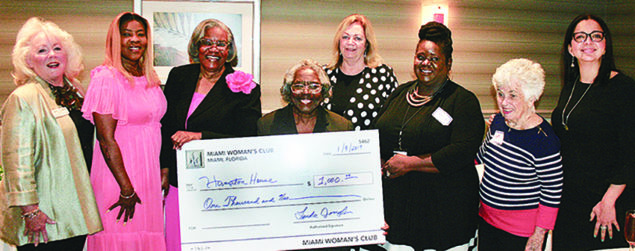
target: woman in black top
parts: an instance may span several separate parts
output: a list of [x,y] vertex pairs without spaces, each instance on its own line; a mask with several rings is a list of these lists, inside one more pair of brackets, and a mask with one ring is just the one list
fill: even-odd
[[368,129],[373,119],[377,117],[379,110],[387,98],[398,85],[397,80],[393,73],[392,68],[384,64],[382,58],[377,52],[375,34],[369,19],[362,14],[352,14],[344,19],[339,25],[333,43],[333,64],[325,69],[332,84],[332,97],[324,99],[324,107],[352,121],[355,130]]
[[607,25],[601,18],[584,13],[573,20],[566,31],[562,53],[564,83],[557,107],[553,110],[552,119],[553,127],[561,142],[561,151],[564,174],[564,184],[560,209],[553,234],[553,250],[593,250],[628,246],[620,232],[624,222],[626,210],[635,208],[635,129],[635,102],[631,96],[635,91],[635,81],[617,70],[614,62],[612,46],[612,37]]
[[380,134],[380,146],[383,170],[386,177],[383,182],[385,220],[389,226],[387,237],[388,245],[408,245],[416,250],[429,249],[445,250],[451,248],[455,250],[468,250],[468,242],[475,234],[478,216],[478,180],[474,162],[474,157],[480,145],[484,132],[484,122],[478,99],[474,94],[450,80],[448,76],[452,63],[452,43],[450,30],[441,23],[431,22],[421,27],[413,67],[417,80],[400,85],[386,102],[374,124]]

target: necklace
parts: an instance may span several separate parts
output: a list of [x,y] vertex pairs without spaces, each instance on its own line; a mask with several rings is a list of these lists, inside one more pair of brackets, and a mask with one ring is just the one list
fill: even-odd
[[432,100],[436,94],[441,92],[448,81],[450,79],[446,79],[441,85],[433,94],[428,96],[420,95],[418,92],[418,86],[415,85],[415,87],[410,89],[407,93],[406,96],[406,100],[410,106],[417,107],[423,106],[424,105]]
[[431,100],[432,100],[433,95],[427,96],[422,95],[418,94],[418,86],[413,89],[407,93],[406,98],[407,101],[409,105],[415,107],[419,107],[427,103]]
[[58,105],[65,107],[70,110],[81,110],[84,98],[79,92],[78,89],[71,85],[70,83],[64,82],[64,85],[60,87],[52,85],[53,84],[47,83],[52,92],[55,97],[55,100]]
[[564,128],[564,129],[568,131],[569,129],[567,125],[568,119],[572,112],[577,106],[584,97],[589,90],[592,85],[593,84],[590,84],[580,98],[573,106],[567,115],[565,117],[565,113],[566,109],[570,102],[576,86],[579,80],[579,76],[574,83],[571,93],[564,107],[561,115],[562,117],[562,124]]

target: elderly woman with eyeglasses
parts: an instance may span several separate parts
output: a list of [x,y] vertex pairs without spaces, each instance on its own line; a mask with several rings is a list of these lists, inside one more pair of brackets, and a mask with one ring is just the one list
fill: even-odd
[[635,208],[635,109],[635,100],[632,96],[635,92],[635,81],[618,70],[615,66],[611,33],[605,22],[599,16],[584,14],[573,19],[566,32],[562,49],[563,86],[558,103],[552,114],[552,121],[554,129],[561,141],[561,150],[564,173],[564,182],[561,205],[554,231],[553,242],[554,250],[589,250],[628,246],[621,234],[617,237],[615,231],[619,231],[624,222],[626,210]]
[[180,250],[180,240],[177,184],[176,155],[175,149],[192,140],[256,136],[256,122],[261,116],[260,87],[253,80],[252,75],[232,69],[238,64],[237,50],[233,34],[229,27],[217,19],[207,19],[200,22],[194,30],[188,46],[188,53],[192,64],[176,67],[170,71],[164,90],[167,101],[167,111],[162,120],[162,132],[161,165],[163,173],[169,173],[169,179],[163,181],[165,192],[166,236],[167,250]]
[[283,84],[280,90],[283,101],[289,104],[285,107],[274,111],[262,117],[258,122],[258,135],[267,135],[290,134],[324,132],[353,130],[353,124],[343,117],[325,109],[321,105],[325,98],[329,98],[331,85],[326,74],[318,64],[311,60],[305,59],[288,69],[284,76]]

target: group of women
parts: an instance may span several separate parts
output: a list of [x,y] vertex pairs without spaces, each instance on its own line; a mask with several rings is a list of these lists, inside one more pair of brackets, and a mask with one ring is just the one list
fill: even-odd
[[[286,106],[261,117],[260,89],[251,75],[233,69],[238,60],[234,37],[229,27],[216,19],[203,20],[194,30],[187,49],[192,64],[172,68],[163,91],[153,67],[152,36],[146,19],[128,11],[115,17],[108,30],[105,62],[91,71],[91,81],[85,93],[77,78],[83,67],[79,48],[70,35],[51,22],[31,17],[19,32],[12,56],[16,88],[2,108],[2,164],[6,171],[0,187],[0,238],[22,250],[80,250],[86,245],[87,250],[180,250],[176,150],[191,140],[250,136],[378,129],[380,137],[387,243],[364,249],[409,250],[467,250],[474,246],[470,241],[479,227],[479,250],[541,250],[547,230],[554,229],[554,250],[578,250],[626,246],[624,239],[617,236],[626,209],[634,206],[634,105],[627,95],[635,90],[635,82],[617,70],[613,61],[611,32],[598,16],[581,15],[572,22],[566,33],[563,48],[564,87],[550,124],[534,110],[545,84],[542,66],[527,59],[513,59],[498,68],[492,80],[500,113],[495,115],[484,138],[485,125],[477,96],[450,79],[453,47],[450,29],[436,21],[421,26],[412,66],[416,80],[399,85],[391,69],[379,56],[371,23],[365,16],[357,14],[346,17],[339,25],[333,43],[333,63],[327,67],[307,59],[287,69],[280,92]],[[480,189],[474,162],[484,164],[485,171]]]

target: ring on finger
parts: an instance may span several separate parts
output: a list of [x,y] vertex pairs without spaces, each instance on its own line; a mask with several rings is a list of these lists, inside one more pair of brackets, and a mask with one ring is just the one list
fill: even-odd
[[607,230],[609,228],[607,226],[603,225],[599,227],[601,228],[599,229],[603,230]]

